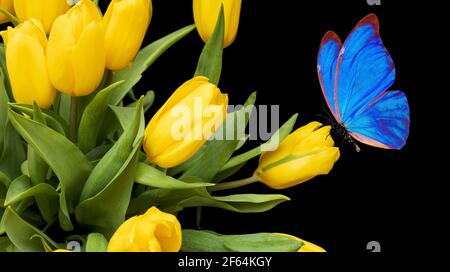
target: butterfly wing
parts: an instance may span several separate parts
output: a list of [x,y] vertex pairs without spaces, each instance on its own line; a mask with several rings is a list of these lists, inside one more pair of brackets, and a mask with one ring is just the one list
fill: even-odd
[[372,146],[389,149],[401,149],[405,144],[409,134],[410,114],[409,106],[405,94],[399,91],[387,91],[369,105],[352,120],[351,124],[347,126],[351,136],[359,141]]
[[395,81],[395,69],[393,61],[379,36],[379,24],[376,16],[372,13],[361,20],[347,38],[339,53],[336,70],[334,90],[336,103],[335,109],[343,124],[354,138],[364,143],[378,147],[399,149],[405,144],[409,130],[409,107],[405,95],[401,92],[385,92]]
[[343,124],[347,126],[355,117],[356,119],[359,112],[388,89],[393,83],[395,79],[395,70],[393,61],[383,44],[379,34],[379,25],[377,17],[373,14],[371,14],[362,19],[348,36],[339,54],[336,70],[336,77],[335,92],[337,95],[337,111],[341,117]]
[[317,61],[317,67],[318,75],[321,86],[322,91],[328,106],[333,115],[339,123],[341,121],[340,117],[336,111],[336,103],[337,103],[334,85],[335,85],[335,81],[336,69],[339,53],[342,47],[342,43],[339,37],[334,32],[330,31],[325,34],[322,40],[319,51]]

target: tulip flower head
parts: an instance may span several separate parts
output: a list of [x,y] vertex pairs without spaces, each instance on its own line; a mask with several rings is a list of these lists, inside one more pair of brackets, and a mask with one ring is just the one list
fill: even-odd
[[174,215],[161,212],[157,207],[152,207],[143,215],[133,217],[124,222],[116,231],[110,240],[108,247],[108,252],[175,252],[179,251],[181,247],[182,237],[181,225]]
[[48,109],[53,102],[56,94],[55,89],[50,82],[47,67],[47,61],[46,57],[47,51],[47,39],[41,23],[37,20],[31,19],[24,22],[14,28],[8,26],[8,30],[1,32],[6,48],[6,63],[14,98],[17,103],[32,105],[34,100],[41,108]]
[[34,1],[26,0],[14,0],[14,8],[18,19],[22,21],[33,18],[40,21],[43,25],[44,29],[47,34],[49,33],[56,18],[61,15],[68,11],[70,7],[67,0],[32,0]]
[[[14,11],[13,0],[0,0],[0,8],[1,8],[9,12],[10,13],[14,13]],[[0,24],[8,22],[10,20],[4,14],[0,12]]]
[[85,96],[91,94],[99,85],[103,77],[105,66],[105,58],[104,31],[102,21],[102,17],[96,5],[91,0],[81,0],[66,13],[56,19],[49,37],[48,48],[48,67],[51,83],[60,91],[71,96]]
[[115,71],[125,68],[133,61],[141,46],[152,16],[152,4],[151,0],[112,0],[105,14],[103,21],[105,28],[106,65],[108,69]]
[[214,133],[220,126],[223,122],[226,116],[226,110],[228,102],[228,95],[222,94],[218,87],[208,82],[207,78],[200,76],[188,81],[179,87],[152,119],[145,130],[144,149],[149,160],[164,168],[169,168],[174,167],[186,161],[192,157]]
[[312,122],[307,125],[297,130],[288,136],[279,146],[277,150],[268,152],[262,154],[260,159],[259,166],[255,173],[259,180],[274,189],[283,189],[297,185],[313,178],[318,175],[328,174],[333,167],[335,162],[339,159],[340,153],[338,148],[334,146],[334,142],[330,134],[331,127],[327,126],[323,127],[321,123],[317,122]]
[[206,43],[213,34],[222,4],[224,8],[225,29],[224,40],[224,48],[225,48],[232,44],[235,39],[237,34],[240,16],[241,4],[242,0],[193,0],[193,7],[194,19],[197,30],[202,40]]

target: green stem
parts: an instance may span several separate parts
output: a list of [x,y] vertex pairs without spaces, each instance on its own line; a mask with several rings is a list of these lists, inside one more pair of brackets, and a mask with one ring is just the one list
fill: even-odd
[[221,183],[209,188],[209,190],[210,192],[227,190],[241,187],[255,183],[259,181],[257,177],[255,176],[253,176],[248,178],[239,180],[222,183]]
[[16,26],[20,24],[20,22],[17,17],[16,17],[12,14],[6,10],[2,8],[0,8],[0,13],[1,13],[7,17],[14,26]]
[[78,118],[78,99],[76,96],[72,96],[71,98],[70,117],[69,124],[70,140],[75,143],[76,143],[77,139]]

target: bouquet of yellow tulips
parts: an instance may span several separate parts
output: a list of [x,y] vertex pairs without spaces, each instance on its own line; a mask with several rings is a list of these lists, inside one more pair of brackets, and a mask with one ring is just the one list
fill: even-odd
[[[91,252],[114,251],[182,251],[186,252],[205,251],[212,252],[235,251],[324,251],[319,247],[291,235],[264,232],[244,235],[227,235],[203,230],[183,229],[176,216],[186,208],[212,207],[239,213],[257,213],[267,211],[290,198],[280,194],[225,194],[226,190],[261,182],[274,189],[282,189],[297,185],[320,175],[329,173],[340,155],[330,134],[330,127],[315,121],[293,131],[297,115],[288,120],[266,143],[248,151],[242,151],[247,141],[246,129],[256,97],[255,93],[251,94],[243,106],[231,112],[227,110],[228,98],[218,87],[222,66],[222,52],[234,40],[238,29],[241,0],[193,0],[195,25],[189,25],[147,45],[142,44],[153,13],[151,0],[111,0],[104,15],[99,8],[97,1],[85,0],[76,1],[56,0],[27,1],[23,0],[0,0],[0,22],[10,24],[1,34],[3,41],[0,50],[0,251],[82,251]],[[150,91],[140,96],[132,90],[144,73],[168,48],[196,29],[205,44],[193,77],[180,85],[158,111],[146,121],[145,117],[155,98],[155,93]],[[226,180],[238,172],[248,161],[259,156],[260,162],[252,177],[230,182]]]

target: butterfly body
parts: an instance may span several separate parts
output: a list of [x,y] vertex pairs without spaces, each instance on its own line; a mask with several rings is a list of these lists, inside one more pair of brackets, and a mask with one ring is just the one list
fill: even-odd
[[377,17],[371,13],[359,22],[343,43],[337,35],[331,31],[327,32],[322,41],[319,52],[317,69],[322,90],[328,106],[336,122],[334,128],[343,138],[357,147],[355,140],[376,147],[388,149],[400,149],[405,145],[409,132],[409,106],[405,94],[399,91],[388,91],[395,79],[395,67],[393,61],[383,43],[379,34],[379,23]]

